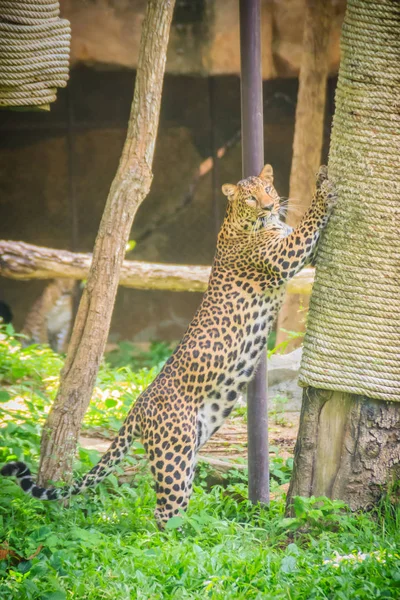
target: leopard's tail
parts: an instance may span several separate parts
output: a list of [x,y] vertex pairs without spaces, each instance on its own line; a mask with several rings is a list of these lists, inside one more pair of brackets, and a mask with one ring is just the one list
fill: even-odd
[[122,426],[107,452],[103,455],[98,463],[79,481],[74,481],[71,485],[59,488],[46,488],[36,485],[35,481],[28,466],[22,462],[10,462],[5,464],[0,470],[0,474],[4,476],[15,476],[22,490],[33,497],[43,500],[54,500],[68,498],[81,492],[87,488],[95,486],[106,478],[123,459],[127,453],[132,443],[133,439],[140,436],[139,409],[136,404],[131,410]]

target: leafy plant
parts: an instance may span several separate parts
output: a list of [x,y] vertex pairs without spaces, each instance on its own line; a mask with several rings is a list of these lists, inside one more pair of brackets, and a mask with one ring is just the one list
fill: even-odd
[[287,518],[283,520],[281,526],[285,528],[296,529],[306,529],[314,532],[325,531],[329,529],[337,530],[347,524],[349,511],[347,505],[341,501],[337,500],[332,500],[326,497],[316,497],[312,496],[307,498],[296,496],[293,499],[293,510],[296,516],[292,518]]
[[268,358],[274,354],[279,353],[285,350],[290,342],[295,339],[302,339],[304,336],[304,332],[300,332],[290,331],[283,328],[281,330],[287,334],[287,339],[286,339],[278,344],[273,346],[272,348],[268,347]]
[[[400,598],[400,509],[386,498],[373,514],[353,514],[341,503],[324,498],[296,498],[294,519],[285,518],[285,499],[281,494],[268,508],[248,502],[246,473],[225,489],[217,486],[208,491],[197,482],[188,512],[171,519],[165,532],[158,531],[153,516],[155,497],[151,476],[142,470],[130,484],[119,484],[116,473],[96,488],[71,499],[68,507],[55,503],[45,503],[29,497],[10,479],[1,479],[0,510],[0,599],[5,600],[99,600],[105,599],[137,600],[202,599],[306,600],[395,599]],[[0,341],[0,397],[2,414],[0,460],[6,460],[18,455],[36,464],[39,452],[39,431],[58,386],[58,374],[63,361],[47,349],[34,346],[24,349],[12,331],[2,329]],[[157,373],[156,367],[133,370],[129,367],[113,368],[105,365],[101,368],[85,426],[104,432],[116,426],[140,391]],[[270,462],[275,486],[290,479],[291,463],[281,458],[277,451]],[[96,453],[80,449],[78,467],[85,470],[97,460]]]
[[[0,461],[19,459],[34,463],[39,459],[38,453],[41,429],[58,389],[60,372],[63,365],[63,358],[45,346],[31,345],[23,349],[20,336],[15,334],[11,325],[0,327],[0,401],[3,426],[0,437]],[[119,429],[129,409],[139,395],[151,382],[159,371],[160,363],[155,366],[144,367],[134,371],[130,367],[112,368],[105,364],[100,368],[90,405],[84,419],[83,429],[90,430],[97,427],[97,435],[102,434],[109,436]],[[153,355],[154,360],[158,360],[161,352],[155,351]],[[87,466],[91,461],[82,456],[83,463]]]
[[279,425],[284,426],[288,425],[288,421],[285,415],[285,409],[288,401],[288,397],[277,394],[271,399],[271,410],[269,411],[269,415],[275,425]]
[[129,341],[122,341],[117,344],[117,348],[107,353],[106,358],[106,362],[112,367],[117,367],[128,366],[132,369],[148,368],[155,367],[161,369],[163,365],[172,353],[171,345],[164,342],[152,342],[148,351],[141,350],[136,345]]

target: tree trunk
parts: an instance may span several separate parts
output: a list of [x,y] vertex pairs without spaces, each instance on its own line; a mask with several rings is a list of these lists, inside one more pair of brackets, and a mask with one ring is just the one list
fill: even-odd
[[127,136],[117,172],[111,187],[95,244],[92,262],[86,286],[81,299],[57,396],[43,430],[39,474],[39,485],[45,485],[48,481],[70,477],[72,464],[82,420],[88,406],[107,338],[126,245],[136,211],[150,189],[152,177],[152,165],[158,125],[163,80],[170,27],[175,0],[148,0],[146,15],[143,24],[134,96],[128,126]]
[[400,90],[400,4],[396,0],[348,0],[341,42],[342,51],[329,162],[329,176],[336,184],[339,200],[322,239],[317,258],[316,278],[312,293],[299,382],[305,387],[299,433],[295,451],[294,471],[288,496],[289,511],[294,495],[324,495],[345,500],[353,510],[369,508],[400,474],[400,287],[398,283],[400,258],[399,233],[400,146],[398,101]]
[[309,387],[304,391],[299,433],[295,451],[295,467],[288,495],[288,507],[294,495],[306,496],[327,496],[345,501],[353,510],[370,508],[381,497],[383,487],[400,479],[400,405],[396,403],[389,403],[343,392],[335,392]]
[[[323,136],[328,68],[330,32],[333,15],[332,0],[306,0],[306,11],[304,27],[302,60],[299,77],[299,88],[297,101],[292,163],[290,181],[288,224],[295,228],[311,203],[315,182],[315,175],[320,165]],[[286,331],[305,332],[305,318],[309,303],[309,295],[286,296],[278,318],[277,333],[277,345],[289,339]],[[285,351],[290,352],[302,344],[302,336],[288,342]]]
[[[92,260],[92,255],[88,253],[78,253],[27,244],[23,242],[7,241],[0,240],[0,276],[21,280],[65,278],[80,280],[87,279]],[[130,288],[156,290],[203,292],[207,289],[211,268],[207,266],[152,263],[124,260],[121,267],[119,285]],[[314,268],[305,268],[289,281],[287,289],[289,293],[300,294],[308,296],[311,292],[314,275]]]

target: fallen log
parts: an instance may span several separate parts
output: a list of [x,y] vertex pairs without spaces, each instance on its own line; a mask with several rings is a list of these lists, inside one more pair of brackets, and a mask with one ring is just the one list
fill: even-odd
[[[92,253],[79,253],[27,244],[22,242],[6,241],[0,240],[0,275],[8,278],[24,280],[33,279],[69,278],[79,280],[86,280],[92,259]],[[152,263],[125,260],[122,266],[119,284],[126,287],[141,289],[184,291],[196,291],[203,292],[206,288],[210,272],[210,268],[206,266],[194,266]]]
[[[81,280],[85,280],[88,274],[92,258],[92,253],[80,253],[38,246],[21,242],[0,240],[0,276],[20,280],[66,278]],[[167,264],[125,260],[122,266],[119,284],[125,287],[139,289],[179,291],[202,292],[206,291],[210,270],[210,266]],[[310,293],[314,277],[314,268],[305,268],[288,283],[288,292],[296,294],[301,293]]]

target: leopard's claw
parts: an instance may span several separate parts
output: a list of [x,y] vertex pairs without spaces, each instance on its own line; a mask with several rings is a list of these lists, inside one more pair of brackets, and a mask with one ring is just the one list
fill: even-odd
[[320,195],[324,198],[328,211],[332,210],[334,206],[335,206],[337,202],[337,197],[338,199],[336,188],[332,181],[325,179],[322,184],[320,190]]
[[317,190],[320,189],[324,181],[328,180],[328,168],[326,165],[322,165],[319,169],[316,178],[316,186]]

